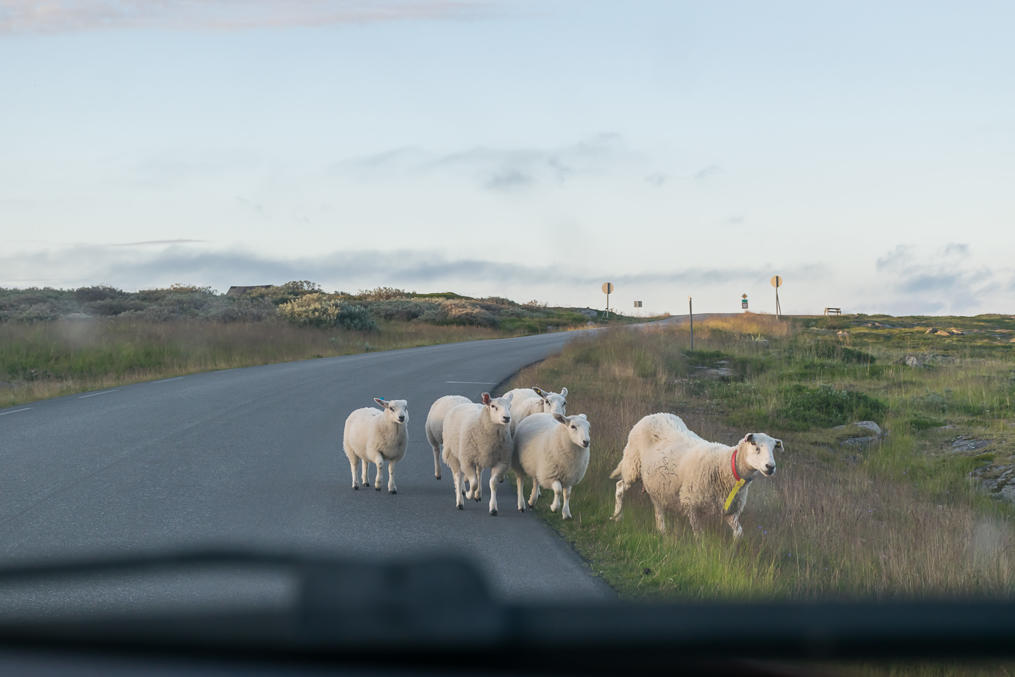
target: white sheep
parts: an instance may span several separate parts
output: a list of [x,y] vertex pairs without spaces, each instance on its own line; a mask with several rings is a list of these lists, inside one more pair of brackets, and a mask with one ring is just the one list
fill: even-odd
[[735,446],[706,441],[690,430],[678,416],[666,413],[657,413],[643,417],[630,431],[622,459],[610,477],[618,480],[616,484],[614,520],[621,518],[623,493],[640,479],[654,506],[656,526],[661,533],[666,529],[666,512],[680,510],[686,515],[695,534],[700,534],[704,516],[709,513],[723,516],[737,540],[742,534],[739,517],[746,503],[750,482],[759,474],[770,477],[775,473],[774,451],[783,447],[782,441],[761,433],[749,433]]
[[434,475],[437,480],[441,479],[440,459],[443,442],[443,422],[450,410],[461,404],[468,404],[472,401],[461,395],[447,395],[436,400],[431,407],[426,420],[425,431],[427,439],[432,448],[434,457]]
[[554,500],[550,507],[551,512],[562,506],[561,514],[563,519],[571,519],[570,499],[573,488],[583,479],[589,462],[590,450],[590,425],[585,414],[565,416],[559,414],[538,413],[528,416],[518,427],[514,439],[514,452],[511,465],[516,477],[518,511],[524,511],[523,490],[523,474],[533,479],[532,491],[528,501],[529,507],[534,507],[541,487],[554,490]]
[[381,490],[383,463],[388,462],[388,491],[392,494],[397,493],[393,470],[395,463],[404,457],[407,447],[407,431],[408,413],[406,400],[386,400],[377,396],[373,399],[381,408],[364,407],[351,412],[344,423],[343,447],[350,464],[353,489],[358,489],[357,478],[357,463],[360,464],[362,485],[369,487],[367,478],[368,462],[377,465],[374,486],[377,491]]
[[548,392],[534,386],[530,388],[517,388],[505,393],[513,396],[511,409],[512,413],[511,429],[514,434],[522,420],[535,413],[544,413],[566,415],[566,398],[569,390],[564,386],[560,393]]
[[456,507],[463,509],[462,489],[463,473],[469,482],[468,497],[479,502],[482,498],[480,481],[483,469],[491,469],[489,484],[491,494],[489,509],[490,515],[497,515],[496,483],[511,461],[513,446],[510,428],[512,395],[508,394],[499,398],[491,398],[489,393],[482,393],[482,403],[463,403],[453,408],[444,419],[442,460],[453,472]]

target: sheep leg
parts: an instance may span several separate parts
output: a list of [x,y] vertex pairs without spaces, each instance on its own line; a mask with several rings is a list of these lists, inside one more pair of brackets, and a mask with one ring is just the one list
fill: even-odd
[[356,460],[360,464],[361,483],[365,488],[370,486],[368,479],[367,473],[368,469],[368,462],[364,459],[361,458]]
[[352,488],[357,491],[359,488],[357,481],[357,460],[355,456],[349,459],[351,471],[352,483]]
[[695,536],[700,536],[702,533],[702,521],[697,509],[692,507],[687,510],[687,514],[690,525]]
[[558,479],[553,482],[554,499],[550,507],[551,512],[555,512],[559,508],[561,504],[561,500],[562,486]]
[[435,479],[439,480],[441,479],[440,456],[440,451],[439,447],[435,446],[433,447],[434,463],[434,473]]
[[475,480],[473,484],[474,488],[473,497],[473,501],[480,502],[482,499],[482,466],[476,465],[474,470],[475,474]]
[[661,533],[666,533],[666,516],[664,507],[659,503],[654,500],[652,501],[655,515],[655,525],[657,530]]
[[569,506],[572,487],[563,487],[562,492],[563,496],[562,515],[562,519],[572,519],[572,515]]
[[623,497],[627,489],[629,489],[631,485],[622,479],[617,481],[615,493],[615,509],[611,519],[615,521],[619,520],[621,516],[623,503]]
[[529,497],[528,502],[529,507],[534,508],[537,500],[539,496],[539,484],[536,478],[533,478],[533,486]]
[[496,516],[498,513],[498,506],[496,493],[496,489],[500,476],[504,469],[500,464],[491,468],[489,483],[491,498],[490,496],[489,511],[491,516]]
[[725,516],[725,520],[732,530],[734,541],[738,540],[742,537],[743,531],[742,527],[739,522],[739,516],[736,514],[733,514]]
[[517,500],[517,509],[521,512],[525,512],[525,503],[523,499],[524,485],[523,478],[519,472],[516,476]]
[[397,488],[395,483],[393,469],[396,461],[388,461],[388,492],[391,494],[397,494]]
[[380,491],[382,486],[383,462],[383,457],[375,464],[376,470],[374,485],[375,491]]
[[456,507],[460,510],[464,510],[464,503],[462,498],[463,494],[461,486],[462,482],[462,474],[460,468],[458,469],[452,469],[452,473],[454,484],[454,491],[456,502]]

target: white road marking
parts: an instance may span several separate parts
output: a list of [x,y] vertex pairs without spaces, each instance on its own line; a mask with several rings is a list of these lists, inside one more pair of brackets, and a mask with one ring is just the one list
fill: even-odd
[[30,410],[32,408],[30,407],[25,408],[3,412],[0,412],[0,416],[4,416],[21,412]]
[[150,382],[153,384],[164,383],[183,379],[183,376],[179,376],[177,377],[173,377],[154,381]]
[[98,396],[112,393],[118,391],[118,389],[111,389],[113,390],[101,391],[87,394],[79,396],[79,399],[83,399]]
[[496,385],[496,382],[486,382],[464,381],[446,381],[447,384],[464,384],[487,385]]

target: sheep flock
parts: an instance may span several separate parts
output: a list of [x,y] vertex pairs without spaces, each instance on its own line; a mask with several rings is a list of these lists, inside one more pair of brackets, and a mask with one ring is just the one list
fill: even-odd
[[[568,388],[553,392],[534,387],[514,389],[496,398],[484,392],[477,403],[461,395],[444,395],[432,403],[426,419],[425,434],[434,456],[434,479],[441,480],[441,463],[450,470],[456,509],[464,510],[468,498],[478,503],[483,497],[483,474],[488,471],[489,515],[498,515],[497,488],[509,468],[515,475],[517,509],[535,508],[542,490],[554,491],[550,512],[560,511],[563,519],[572,519],[570,503],[573,490],[584,478],[591,454],[591,424],[585,414],[566,415]],[[621,518],[625,494],[638,482],[654,508],[656,529],[666,532],[668,516],[683,515],[696,536],[710,523],[727,523],[735,541],[744,534],[739,519],[746,505],[751,483],[758,477],[772,477],[776,472],[775,452],[783,449],[782,441],[761,432],[748,433],[734,445],[708,441],[691,431],[680,417],[670,413],[653,413],[642,418],[630,430],[621,460],[610,476],[616,481],[613,521]],[[368,464],[376,466],[373,487],[380,492],[386,464],[388,493],[396,494],[394,467],[405,456],[408,443],[408,401],[373,398],[377,407],[364,407],[351,412],[346,419],[341,443],[350,465],[353,489],[369,485]],[[532,486],[527,500],[523,497],[526,479]]]

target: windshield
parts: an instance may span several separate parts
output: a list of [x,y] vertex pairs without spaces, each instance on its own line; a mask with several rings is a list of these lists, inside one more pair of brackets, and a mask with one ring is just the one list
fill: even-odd
[[[141,2],[104,0],[0,1],[0,224],[0,605],[4,623],[302,609],[310,602],[364,609],[437,588],[454,597],[456,582],[424,563],[451,561],[472,581],[458,593],[508,609],[488,626],[462,617],[462,633],[501,631],[531,611],[652,605],[720,605],[870,604],[890,615],[902,603],[1006,603],[1015,589],[1015,449],[1009,428],[1015,409],[1011,178],[1015,169],[1012,8],[999,4],[851,3],[278,1]],[[323,566],[363,566],[361,585],[331,589],[306,582]],[[395,584],[413,560],[435,576],[433,585]],[[997,660],[1003,652],[985,648],[964,658]],[[794,631],[772,621],[772,642]]]

